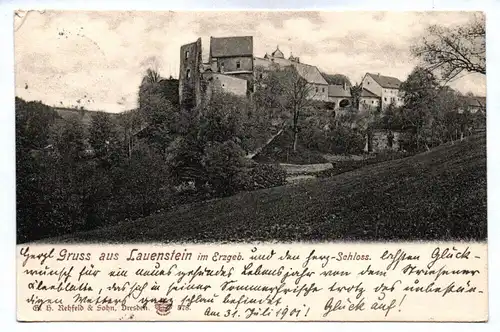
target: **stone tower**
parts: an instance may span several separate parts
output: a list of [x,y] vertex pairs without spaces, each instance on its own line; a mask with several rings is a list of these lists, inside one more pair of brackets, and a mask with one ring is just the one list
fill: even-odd
[[202,54],[202,48],[201,37],[195,42],[183,45],[180,49],[180,61],[179,84],[179,101],[182,108],[191,108],[199,105],[202,99],[201,82],[202,76],[201,78]]

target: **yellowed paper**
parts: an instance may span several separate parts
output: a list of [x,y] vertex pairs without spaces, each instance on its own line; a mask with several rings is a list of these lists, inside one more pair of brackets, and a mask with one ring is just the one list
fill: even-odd
[[366,244],[271,245],[262,244],[233,246],[221,245],[194,246],[190,245],[62,246],[18,246],[18,318],[23,321],[148,320],[188,321],[197,320],[220,321],[477,321],[486,321],[488,317],[487,252],[485,243],[428,243]]
[[480,12],[356,12],[308,11],[162,12],[17,11],[14,16],[16,95],[17,307],[19,321],[426,321],[481,322],[488,321],[486,141],[486,16]]

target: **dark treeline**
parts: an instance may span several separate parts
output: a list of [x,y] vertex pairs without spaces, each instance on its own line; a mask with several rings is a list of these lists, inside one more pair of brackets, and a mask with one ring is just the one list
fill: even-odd
[[75,117],[60,117],[54,109],[40,102],[27,102],[16,97],[16,146],[18,243],[87,230],[141,217],[182,204],[231,195],[238,192],[285,184],[286,174],[279,166],[258,164],[245,156],[265,140],[271,116],[247,100],[226,94],[215,94],[210,101],[194,108],[183,108],[178,105],[177,90],[157,76],[147,73],[139,89],[139,106],[137,110],[116,114],[93,112],[91,123],[85,126],[75,111]]

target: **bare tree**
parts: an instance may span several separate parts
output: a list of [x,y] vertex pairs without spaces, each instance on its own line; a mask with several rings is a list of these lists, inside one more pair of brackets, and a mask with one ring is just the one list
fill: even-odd
[[470,22],[464,25],[449,28],[437,25],[432,25],[427,28],[426,35],[411,50],[414,55],[422,60],[425,64],[425,68],[430,70],[439,72],[441,77],[446,83],[456,78],[462,73],[475,73],[486,74],[486,53],[485,30],[485,23],[484,16],[476,15]]
[[279,98],[280,106],[286,111],[290,112],[292,121],[293,141],[293,151],[297,150],[298,135],[300,130],[299,122],[304,109],[311,105],[315,94],[312,85],[307,82],[297,71],[294,67],[290,66],[276,72],[275,73],[277,76],[280,87],[281,94]]
[[144,77],[143,78],[143,82],[145,82],[149,84],[152,84],[157,83],[162,79],[158,71],[154,69],[148,68]]

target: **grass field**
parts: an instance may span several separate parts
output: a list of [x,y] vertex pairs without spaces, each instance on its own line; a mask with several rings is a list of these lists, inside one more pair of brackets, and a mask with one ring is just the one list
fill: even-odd
[[51,240],[58,242],[195,242],[282,241],[351,241],[452,240],[484,240],[487,234],[486,181],[486,137],[482,134],[457,143],[444,145],[428,152],[411,157],[380,163],[330,177],[313,179],[290,185],[240,194],[226,198],[183,206],[173,211],[114,226]]

